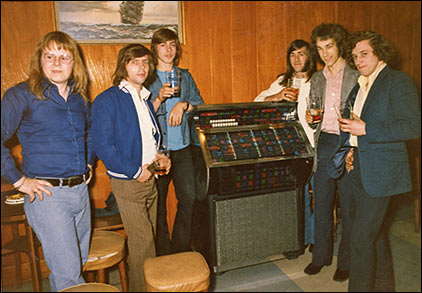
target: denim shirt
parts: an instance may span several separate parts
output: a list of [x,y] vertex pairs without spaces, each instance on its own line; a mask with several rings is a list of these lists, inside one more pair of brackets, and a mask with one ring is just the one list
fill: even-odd
[[91,132],[90,104],[85,102],[81,95],[72,92],[72,85],[66,102],[60,95],[57,86],[44,80],[44,94],[47,99],[41,100],[28,91],[26,83],[21,83],[7,90],[1,102],[1,175],[8,181],[13,184],[21,178],[22,174],[16,166],[14,160],[5,144],[17,130],[17,136],[22,147],[22,162],[21,169],[26,176],[33,177],[45,177],[64,178],[82,174],[88,171],[87,163],[93,165],[94,155]]
[[[191,75],[187,69],[183,69],[176,67],[181,73],[181,101],[188,102],[193,106],[201,104],[205,104]],[[194,144],[199,145],[199,139],[195,130],[192,124],[192,117],[191,112],[185,111],[183,117],[181,125],[184,145]],[[163,145],[167,147],[168,145],[168,122],[166,118],[166,113],[172,109],[166,109],[165,103],[162,103],[156,112],[163,138]],[[147,88],[151,93],[150,98],[152,102],[158,96],[163,84],[155,72],[155,81]]]

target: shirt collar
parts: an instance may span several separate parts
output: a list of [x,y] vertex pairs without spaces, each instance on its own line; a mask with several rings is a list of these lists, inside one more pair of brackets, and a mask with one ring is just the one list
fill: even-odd
[[366,77],[362,75],[358,78],[358,82],[360,87],[366,89],[364,90],[368,90],[371,87],[381,70],[387,65],[384,61],[380,60],[378,63],[376,68],[373,73],[372,73],[367,77]]
[[[137,89],[130,84],[127,80],[123,79],[120,83],[118,87],[120,88],[118,89],[124,90],[124,88],[130,93],[137,93]],[[150,95],[150,91],[148,90],[143,86],[142,87],[140,93],[140,95],[141,99],[146,100],[148,99]]]
[[345,60],[341,60],[342,63],[336,76],[337,77],[333,77],[332,73],[330,71],[326,65],[323,69],[323,73],[324,75],[328,80],[328,77],[335,78],[336,78],[342,74],[346,66],[346,62]]

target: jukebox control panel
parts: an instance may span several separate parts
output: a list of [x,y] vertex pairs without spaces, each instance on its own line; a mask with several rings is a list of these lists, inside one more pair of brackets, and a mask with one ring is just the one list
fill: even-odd
[[253,192],[281,188],[293,188],[301,181],[305,180],[310,171],[309,166],[313,156],[313,150],[297,117],[296,103],[286,102],[262,102],[258,103],[244,103],[205,105],[195,106],[194,119],[195,127],[199,137],[202,151],[208,170],[208,193],[226,194],[236,192]]

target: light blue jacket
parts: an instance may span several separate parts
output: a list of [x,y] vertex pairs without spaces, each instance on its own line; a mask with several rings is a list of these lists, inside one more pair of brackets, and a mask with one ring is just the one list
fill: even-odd
[[[201,104],[205,104],[194,81],[188,69],[183,69],[176,67],[181,73],[181,101],[188,102],[193,106]],[[181,123],[183,138],[183,144],[188,145],[192,143],[199,145],[199,139],[192,123],[192,117],[191,112],[185,112]],[[166,109],[165,103],[162,103],[156,112],[163,137],[163,145],[168,147],[168,135],[167,137],[168,122],[166,118],[166,113],[172,109]],[[150,100],[153,101],[158,96],[163,84],[155,72],[155,81],[147,88],[151,93]]]

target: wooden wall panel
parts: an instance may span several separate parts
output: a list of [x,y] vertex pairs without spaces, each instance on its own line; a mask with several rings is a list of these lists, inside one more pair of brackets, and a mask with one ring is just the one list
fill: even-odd
[[[398,51],[400,58],[394,67],[407,73],[412,77],[420,93],[421,81],[421,1],[182,1],[183,8],[185,40],[180,66],[189,69],[206,104],[242,102],[252,101],[258,93],[267,88],[275,79],[277,75],[285,71],[287,46],[292,40],[300,38],[309,41],[312,29],[322,22],[338,22],[350,31],[371,29],[384,35]],[[10,87],[26,78],[30,58],[37,42],[44,34],[55,29],[54,8],[53,1],[1,1],[1,96]],[[118,52],[126,44],[82,44],[81,48],[88,68],[91,80],[89,91],[92,100],[101,92],[110,86]],[[99,208],[105,207],[105,201],[111,190],[105,166],[99,160],[95,172],[95,178],[90,187],[93,206]],[[170,223],[177,210],[173,187],[171,187],[168,205]],[[11,152],[20,163],[20,145],[16,145]]]
[[[254,2],[248,1],[244,2],[239,1],[232,3],[231,8],[232,27],[231,36],[231,44],[232,64],[233,68],[232,73],[233,78],[232,83],[232,102],[238,102],[251,101],[256,95],[257,89],[255,76],[256,72],[255,68],[257,63],[255,42],[256,38],[255,9],[256,6]],[[238,11],[244,11],[244,13],[238,13]]]
[[[232,102],[232,90],[233,77],[232,72],[233,68],[231,51],[232,47],[231,30],[232,29],[231,14],[232,3],[228,3],[223,1],[215,1],[209,7],[209,16],[212,16],[212,21],[209,27],[211,54],[209,57],[210,61],[212,90],[210,98],[206,103],[228,103]],[[196,24],[200,26],[200,22]],[[200,52],[195,53],[200,54]]]

